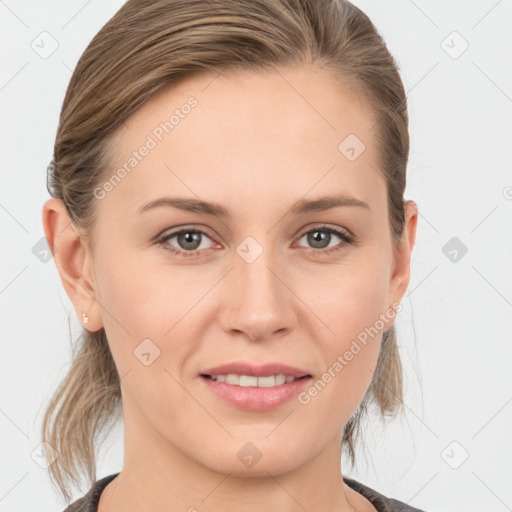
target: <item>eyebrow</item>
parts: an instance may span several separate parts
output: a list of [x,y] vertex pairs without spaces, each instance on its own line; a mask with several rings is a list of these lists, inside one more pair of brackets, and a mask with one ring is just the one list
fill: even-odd
[[[222,217],[229,217],[230,213],[228,209],[218,203],[199,200],[192,198],[168,197],[163,197],[158,199],[151,201],[139,208],[138,213],[159,207],[172,207],[190,212]],[[337,207],[360,207],[371,210],[369,204],[354,197],[344,194],[326,195],[310,200],[302,199],[296,202],[290,209],[291,214],[302,215],[311,212],[323,211]]]

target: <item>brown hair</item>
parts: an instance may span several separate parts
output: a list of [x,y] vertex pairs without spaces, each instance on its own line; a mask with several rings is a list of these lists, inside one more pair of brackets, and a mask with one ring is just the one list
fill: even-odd
[[[198,73],[218,73],[227,69],[260,71],[277,66],[292,66],[312,63],[326,69],[365,101],[375,115],[374,135],[379,147],[380,167],[387,184],[389,222],[395,251],[404,229],[404,199],[409,143],[406,96],[396,63],[371,21],[359,8],[344,0],[128,0],[94,37],[78,61],[66,92],[61,112],[52,161],[48,169],[48,192],[64,201],[72,222],[90,238],[95,222],[95,199],[93,191],[109,174],[109,156],[113,150],[109,143],[119,126],[159,90]],[[80,469],[84,469],[90,485],[96,480],[95,437],[115,422],[122,404],[119,378],[104,331],[90,332],[84,329],[73,355],[70,369],[51,401],[43,419],[43,439],[57,451],[59,457],[48,467],[65,501],[70,500],[69,483],[77,484]],[[382,417],[403,410],[402,371],[394,326],[384,332],[377,367],[370,385],[359,407],[343,428],[343,447],[347,449],[353,467],[355,461],[354,444],[360,433],[360,423],[370,403],[377,403]]]

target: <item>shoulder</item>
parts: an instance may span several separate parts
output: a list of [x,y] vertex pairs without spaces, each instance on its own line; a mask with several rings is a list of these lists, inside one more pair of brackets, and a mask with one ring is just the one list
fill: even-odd
[[389,498],[357,481],[343,476],[343,481],[354,490],[362,495],[371,502],[378,512],[426,512],[424,511],[413,507],[395,499]]
[[87,493],[87,494],[70,504],[63,512],[97,512],[100,495],[110,481],[111,481],[120,473],[115,473],[96,481]]

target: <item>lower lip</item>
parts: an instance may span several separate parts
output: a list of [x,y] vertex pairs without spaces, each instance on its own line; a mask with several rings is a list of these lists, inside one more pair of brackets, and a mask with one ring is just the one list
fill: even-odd
[[289,383],[271,387],[245,387],[227,384],[223,382],[214,381],[209,378],[201,376],[200,378],[204,381],[210,390],[218,396],[235,406],[242,409],[256,411],[263,411],[272,409],[281,405],[299,394],[310,381],[311,377],[302,378]]

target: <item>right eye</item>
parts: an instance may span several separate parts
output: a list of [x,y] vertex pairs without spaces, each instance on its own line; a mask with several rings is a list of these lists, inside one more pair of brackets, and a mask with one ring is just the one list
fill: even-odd
[[[185,228],[167,234],[157,240],[157,243],[163,247],[163,248],[180,257],[199,257],[202,250],[208,249],[207,244],[203,244],[204,238],[205,237],[209,239],[211,238],[203,231],[193,228]],[[176,237],[176,243],[178,247],[172,245],[170,241]]]

